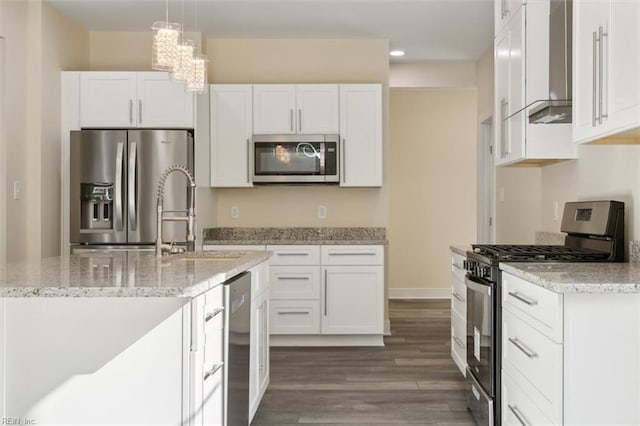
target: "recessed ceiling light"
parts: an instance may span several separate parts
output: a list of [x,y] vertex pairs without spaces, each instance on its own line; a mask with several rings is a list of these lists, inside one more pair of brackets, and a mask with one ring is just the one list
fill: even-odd
[[391,52],[390,50],[390,55],[396,57],[404,56],[405,54],[405,52],[401,50],[392,50]]

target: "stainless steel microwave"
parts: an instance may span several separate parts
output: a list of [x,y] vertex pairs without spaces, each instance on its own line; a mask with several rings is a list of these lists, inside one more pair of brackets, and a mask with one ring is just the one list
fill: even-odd
[[335,134],[307,135],[292,135],[253,135],[250,156],[253,182],[258,184],[269,183],[339,183],[339,135]]

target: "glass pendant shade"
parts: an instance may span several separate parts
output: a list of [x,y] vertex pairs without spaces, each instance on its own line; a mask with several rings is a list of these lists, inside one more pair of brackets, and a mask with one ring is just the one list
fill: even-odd
[[206,93],[208,84],[207,71],[207,66],[208,60],[205,55],[200,54],[193,57],[193,70],[191,74],[191,78],[187,82],[187,90],[200,94]]
[[188,81],[190,80],[193,73],[193,64],[195,49],[195,42],[188,40],[186,40],[178,44],[176,60],[174,64],[172,76],[175,80]]
[[181,31],[181,24],[159,21],[153,24],[152,28],[153,32],[152,53],[152,69],[163,71],[172,71],[177,58],[178,52],[179,39]]

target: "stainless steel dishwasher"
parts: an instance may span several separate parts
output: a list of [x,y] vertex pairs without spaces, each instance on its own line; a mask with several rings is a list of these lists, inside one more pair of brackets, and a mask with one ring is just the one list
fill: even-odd
[[249,376],[251,294],[251,275],[248,271],[230,279],[224,283],[225,311],[225,381],[227,385],[227,392],[225,400],[226,414],[226,425],[231,426],[247,426],[249,422]]

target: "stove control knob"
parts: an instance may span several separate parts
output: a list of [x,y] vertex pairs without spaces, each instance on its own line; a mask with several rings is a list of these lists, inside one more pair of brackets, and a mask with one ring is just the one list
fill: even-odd
[[486,266],[482,268],[483,272],[482,273],[482,277],[486,278],[490,278],[491,272],[491,268],[487,266]]
[[465,260],[463,262],[463,268],[464,270],[468,270],[468,262],[469,261]]

